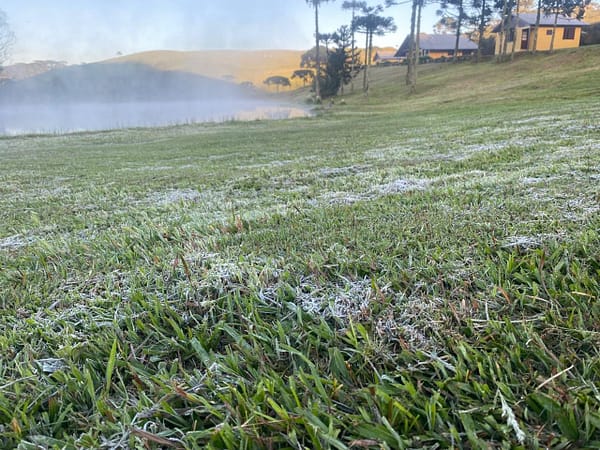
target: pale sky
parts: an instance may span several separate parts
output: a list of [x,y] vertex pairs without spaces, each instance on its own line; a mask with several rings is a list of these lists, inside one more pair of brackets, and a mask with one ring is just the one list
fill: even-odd
[[[308,49],[314,45],[314,13],[304,0],[0,0],[0,9],[4,10],[16,38],[8,63],[42,60],[57,60],[72,63],[91,62],[114,57],[118,53],[127,54],[150,50],[257,49]],[[383,11],[383,15],[394,17],[399,31],[384,37],[375,37],[374,45],[398,47],[409,31],[410,7],[409,3]],[[320,11],[320,32],[331,32],[350,21],[350,12],[341,9],[342,0],[322,4]],[[424,10],[422,32],[432,32],[433,25],[438,19],[435,15],[435,5]],[[384,2],[380,0],[367,2],[371,5]]]

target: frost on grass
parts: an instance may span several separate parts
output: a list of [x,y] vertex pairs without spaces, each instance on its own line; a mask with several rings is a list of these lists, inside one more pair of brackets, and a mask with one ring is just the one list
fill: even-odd
[[389,183],[375,186],[373,189],[384,195],[399,193],[416,190],[424,190],[430,182],[424,179],[399,179]]
[[398,179],[385,184],[372,185],[369,191],[365,192],[349,192],[345,191],[331,192],[322,195],[321,198],[331,204],[343,204],[350,205],[360,201],[364,201],[375,200],[386,195],[390,195],[425,189],[429,184],[429,180],[423,179]]
[[1,239],[0,240],[0,250],[4,250],[4,249],[8,250],[20,248],[28,245],[35,241],[35,238],[31,236],[27,237],[20,235],[14,235]]
[[439,319],[440,313],[444,308],[442,299],[425,295],[420,295],[415,293],[408,298],[401,294],[396,294],[391,305],[377,320],[375,324],[375,331],[382,338],[388,341],[398,341],[409,348],[422,350],[437,351],[438,347],[434,335],[439,333],[442,325]]
[[356,174],[364,171],[366,168],[362,166],[358,166],[352,165],[353,166],[341,167],[337,167],[331,168],[327,167],[319,170],[319,175],[327,177],[332,177],[350,175]]
[[[376,198],[374,195],[367,193],[354,193],[350,192],[340,191],[338,192],[332,192],[322,195],[321,198],[325,200],[331,204],[339,204],[350,205],[361,201],[372,200]],[[316,202],[308,202],[312,204]]]
[[334,319],[340,328],[347,327],[350,323],[363,322],[374,322],[374,328],[377,335],[383,342],[398,343],[405,347],[432,351],[438,348],[434,337],[439,331],[441,321],[435,320],[443,307],[442,299],[418,295],[407,298],[402,294],[395,292],[388,286],[376,286],[370,278],[354,280],[342,277],[338,283],[320,282],[313,277],[303,278],[294,290],[296,304],[312,316],[327,319]]
[[503,242],[502,246],[505,248],[517,248],[524,251],[543,247],[546,244],[563,239],[563,236],[556,234],[538,234],[533,236],[520,235],[509,237]]
[[310,276],[302,281],[295,290],[296,300],[300,307],[311,315],[337,319],[343,322],[350,320],[362,320],[370,318],[370,310],[374,295],[370,279],[352,280],[344,278],[340,284],[320,284]]
[[175,189],[162,192],[156,192],[152,194],[148,197],[148,202],[162,206],[182,202],[192,202],[196,201],[201,198],[202,194],[196,190],[190,189]]

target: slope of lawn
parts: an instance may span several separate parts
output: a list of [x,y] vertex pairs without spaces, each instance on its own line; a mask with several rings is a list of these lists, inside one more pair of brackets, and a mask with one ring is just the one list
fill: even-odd
[[0,138],[0,448],[315,448],[598,448],[600,444],[600,234],[600,47],[518,58],[513,62],[422,66],[417,93],[408,97],[400,67],[372,70],[369,97],[356,91],[312,118],[269,122],[239,122],[63,135]]

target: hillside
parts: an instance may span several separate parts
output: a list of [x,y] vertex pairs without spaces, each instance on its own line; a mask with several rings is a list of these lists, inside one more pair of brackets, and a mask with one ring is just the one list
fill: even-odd
[[[290,78],[294,71],[300,68],[301,56],[306,52],[302,50],[257,50],[253,51],[233,50],[181,51],[168,51],[164,50],[138,53],[119,57],[106,61],[110,63],[131,62],[145,64],[160,70],[188,72],[208,77],[230,81],[237,83],[250,82],[257,88],[269,90],[262,82],[270,76],[279,75]],[[373,58],[377,51],[394,52],[394,47],[380,48],[375,47],[373,53]],[[302,82],[297,79],[291,79],[292,88],[302,87]]]
[[264,88],[263,81],[268,77],[274,75],[291,76],[294,70],[298,68],[303,51],[289,50],[239,51],[231,50],[193,51],[152,51],[127,55],[106,61],[112,63],[132,62],[143,64],[165,71],[178,71],[192,73],[212,78],[230,81],[237,83],[250,82],[256,87]]
[[386,108],[410,111],[436,109],[445,104],[463,108],[476,104],[519,104],[529,102],[537,104],[550,100],[600,96],[600,45],[596,45],[554,52],[554,54],[540,53],[535,55],[519,54],[513,62],[497,63],[493,60],[480,63],[435,63],[418,66],[417,92],[411,96],[405,84],[406,67],[376,67],[371,69],[369,96],[365,98],[357,85],[355,95],[346,96],[346,103],[380,111]]
[[64,67],[68,64],[63,61],[56,61],[48,60],[46,61],[36,61],[32,63],[19,63],[2,67],[0,69],[0,83],[4,80],[20,80],[36,76],[49,71]]
[[168,71],[160,70],[140,63],[96,63],[58,68],[26,79],[14,81],[10,80],[0,85],[0,99],[7,104],[14,103],[18,104],[31,103],[98,101],[108,102],[145,101],[165,101],[224,98],[251,94],[239,86],[227,81],[215,79],[187,72]]

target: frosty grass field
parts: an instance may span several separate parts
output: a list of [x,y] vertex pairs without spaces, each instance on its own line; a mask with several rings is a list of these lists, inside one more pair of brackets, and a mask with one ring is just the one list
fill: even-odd
[[[0,138],[0,448],[452,448],[598,448],[600,440],[600,107],[594,95],[560,95],[549,89],[529,98],[491,93],[486,97],[444,102],[440,93],[400,100],[402,89],[383,77],[368,100],[359,94],[313,118],[197,125],[73,134]],[[423,90],[436,81],[423,75]]]

